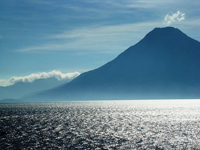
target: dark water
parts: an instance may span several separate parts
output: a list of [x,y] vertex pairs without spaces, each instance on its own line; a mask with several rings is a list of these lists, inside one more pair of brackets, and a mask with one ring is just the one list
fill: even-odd
[[169,101],[153,100],[151,101],[114,101],[82,102],[68,102],[46,103],[32,103],[10,104],[0,104],[0,149],[200,149],[200,100],[183,100]]

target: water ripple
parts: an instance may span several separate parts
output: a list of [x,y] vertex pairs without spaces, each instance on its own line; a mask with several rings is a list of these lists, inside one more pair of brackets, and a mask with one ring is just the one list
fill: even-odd
[[68,102],[46,103],[32,103],[10,104],[0,104],[0,149],[158,149],[200,149],[200,101],[190,100],[169,101],[154,100],[150,101],[110,101],[88,102]]

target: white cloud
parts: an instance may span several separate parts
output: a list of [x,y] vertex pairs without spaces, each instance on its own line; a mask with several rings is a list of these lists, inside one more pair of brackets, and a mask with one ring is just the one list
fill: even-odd
[[27,76],[23,76],[17,77],[14,76],[7,80],[0,80],[0,86],[6,86],[13,85],[18,82],[28,82],[30,83],[36,80],[41,79],[56,78],[58,80],[62,80],[66,79],[66,80],[70,81],[80,75],[80,73],[78,72],[70,73],[66,73],[66,74],[59,71],[54,70],[50,72],[43,72],[39,73],[31,74]]
[[173,22],[180,21],[178,22],[185,20],[185,13],[183,13],[179,11],[175,12],[177,13],[171,14],[167,14],[164,19],[164,24],[168,25],[167,26],[171,24]]

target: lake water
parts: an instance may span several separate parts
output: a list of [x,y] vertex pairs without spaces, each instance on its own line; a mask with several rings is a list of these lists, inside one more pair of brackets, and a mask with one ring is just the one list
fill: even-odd
[[30,103],[8,104],[0,104],[0,149],[82,149],[162,149],[200,149],[200,100],[131,100],[129,101],[94,101],[82,102]]

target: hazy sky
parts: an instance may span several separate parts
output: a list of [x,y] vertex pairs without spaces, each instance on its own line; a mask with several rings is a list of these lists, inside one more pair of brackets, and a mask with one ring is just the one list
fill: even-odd
[[13,76],[25,76],[32,73],[47,72],[54,70],[58,70],[66,73],[75,71],[82,72],[98,67],[111,60],[126,49],[136,43],[141,39],[150,31],[156,27],[172,26],[178,28],[194,39],[200,41],[200,2],[197,0],[168,0],[166,1],[158,0],[74,0],[0,0],[0,80],[11,78]]

